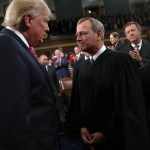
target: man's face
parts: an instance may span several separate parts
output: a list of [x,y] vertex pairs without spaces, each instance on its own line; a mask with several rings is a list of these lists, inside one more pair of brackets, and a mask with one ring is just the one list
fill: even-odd
[[43,55],[40,59],[41,64],[44,65],[48,65],[48,63],[49,61],[47,56]]
[[141,39],[141,30],[140,32],[134,24],[130,24],[132,25],[127,26],[125,29],[126,38],[131,42],[133,43],[140,40],[138,39]]
[[93,49],[97,44],[98,34],[92,30],[90,21],[87,20],[83,22],[78,25],[77,24],[76,34],[76,38],[78,45],[79,46],[81,51],[89,52],[90,54],[91,49]]
[[78,54],[80,53],[80,49],[77,47],[75,47],[74,50],[75,53]]
[[50,59],[49,60],[49,64],[52,64],[53,61]]
[[49,31],[48,23],[49,19],[50,18],[46,15],[39,15],[37,16],[32,19],[31,19],[29,32],[28,33],[28,38],[27,38],[29,45],[34,47],[35,46],[41,43],[43,43],[43,39],[46,33],[46,31]]
[[111,44],[113,44],[117,42],[118,38],[116,38],[112,35],[110,33],[110,40]]
[[60,58],[61,56],[61,52],[55,52],[55,54],[56,58]]

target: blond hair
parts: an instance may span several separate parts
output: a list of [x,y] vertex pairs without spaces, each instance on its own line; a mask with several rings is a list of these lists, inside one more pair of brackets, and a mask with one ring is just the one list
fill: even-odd
[[50,19],[54,18],[54,17],[50,9],[47,5],[44,0],[12,0],[8,7],[6,11],[6,16],[5,14],[4,23],[3,21],[2,26],[6,27],[7,26],[14,27],[20,23],[22,19],[22,17],[26,14],[30,14],[34,16],[37,16],[41,14],[48,15]]

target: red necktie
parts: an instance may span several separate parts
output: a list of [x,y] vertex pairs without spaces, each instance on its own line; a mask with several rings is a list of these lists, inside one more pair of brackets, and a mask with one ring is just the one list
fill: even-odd
[[30,52],[37,58],[37,56],[35,52],[32,47],[29,47]]

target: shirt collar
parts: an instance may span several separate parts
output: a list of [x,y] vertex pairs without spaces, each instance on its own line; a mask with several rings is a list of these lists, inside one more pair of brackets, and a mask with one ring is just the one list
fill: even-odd
[[23,42],[27,45],[28,48],[29,46],[29,45],[27,41],[21,32],[20,32],[13,27],[7,26],[6,28],[12,31],[21,38]]
[[75,55],[79,57],[80,57],[80,53],[79,53],[77,54]]
[[[142,44],[142,39],[137,45],[140,47],[138,48],[140,51]],[[133,43],[131,43],[131,46],[133,47],[137,46]]]
[[94,55],[93,56],[93,60],[95,61],[98,57],[100,55],[106,50],[106,46],[104,44],[99,51]]
[[116,46],[117,46],[118,42],[118,41],[113,45]]

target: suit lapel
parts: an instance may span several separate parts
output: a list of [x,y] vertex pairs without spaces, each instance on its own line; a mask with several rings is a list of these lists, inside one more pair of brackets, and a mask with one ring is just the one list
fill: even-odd
[[23,40],[12,31],[8,29],[4,28],[1,32],[1,33],[5,34],[10,37],[13,38],[22,45],[27,52],[27,54],[28,52],[35,61],[39,67],[40,69],[43,73],[46,78],[47,79],[50,86],[51,87],[48,75],[47,73],[39,62],[35,56],[33,56],[33,55],[30,51],[26,44],[22,41]]

